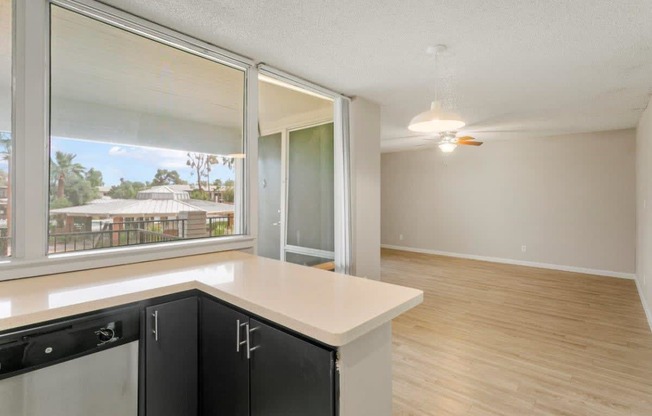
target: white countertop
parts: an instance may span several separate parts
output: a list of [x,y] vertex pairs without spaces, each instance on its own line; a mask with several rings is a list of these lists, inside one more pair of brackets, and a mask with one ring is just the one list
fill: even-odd
[[235,251],[225,252],[58,274],[10,281],[0,282],[0,331],[24,326],[192,289],[197,289],[312,338],[335,347],[344,345],[401,314],[422,302],[424,293],[419,290],[315,269],[255,256]]

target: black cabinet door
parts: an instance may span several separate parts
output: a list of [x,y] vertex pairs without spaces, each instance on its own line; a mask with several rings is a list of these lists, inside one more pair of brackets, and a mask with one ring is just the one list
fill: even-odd
[[192,297],[146,308],[146,330],[143,336],[145,344],[145,410],[147,416],[189,416],[198,415],[198,298]]
[[251,318],[250,323],[252,348],[250,364],[251,390],[251,416],[334,416],[334,352],[315,345],[255,320]]
[[201,299],[200,372],[201,385],[200,404],[201,416],[249,416],[249,364],[246,353],[246,327],[249,322],[249,317],[217,302],[204,298]]

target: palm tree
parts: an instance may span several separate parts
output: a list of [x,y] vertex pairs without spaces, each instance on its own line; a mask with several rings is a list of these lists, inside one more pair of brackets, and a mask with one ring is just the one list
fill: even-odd
[[65,197],[65,193],[64,192],[66,179],[71,177],[76,176],[82,179],[85,172],[84,166],[79,163],[73,162],[77,155],[75,154],[58,151],[55,154],[55,160],[52,164],[51,169],[51,177],[57,189],[56,195],[59,200]]

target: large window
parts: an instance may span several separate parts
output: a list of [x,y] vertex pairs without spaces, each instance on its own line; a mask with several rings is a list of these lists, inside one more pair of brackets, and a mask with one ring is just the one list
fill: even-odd
[[[243,233],[242,215],[244,90],[245,76],[243,71],[163,44],[56,6],[51,8],[51,111],[48,251],[54,253],[232,235]],[[0,130],[4,130],[4,91],[0,108]],[[7,0],[0,0],[3,14]],[[6,160],[1,167],[6,179]],[[4,48],[1,66],[4,72]]]
[[234,53],[129,14],[95,0],[0,0],[0,280],[229,250],[258,248],[265,255],[307,265],[335,263],[339,271],[346,271],[350,257],[347,161],[348,100],[340,95]]
[[11,255],[12,220],[11,211],[11,184],[10,177],[11,173],[12,121],[11,103],[12,97],[11,87],[12,81],[12,4],[11,0],[0,0],[0,257],[6,257]]

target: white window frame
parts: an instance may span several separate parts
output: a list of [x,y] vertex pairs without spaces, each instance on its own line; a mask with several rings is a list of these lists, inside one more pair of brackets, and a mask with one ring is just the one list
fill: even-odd
[[[253,251],[255,247],[255,219],[250,208],[256,202],[250,184],[255,176],[257,141],[257,71],[253,62],[249,59],[128,14],[92,0],[31,0],[13,2],[14,23],[13,28],[13,61],[12,134],[14,139],[12,161],[12,196],[13,218],[12,256],[0,262],[0,280],[19,278],[61,272],[236,249],[249,249]],[[51,4],[61,7],[184,51],[243,71],[245,76],[244,123],[244,151],[247,155],[240,198],[245,201],[241,206],[243,235],[182,241],[149,245],[109,248],[93,251],[56,254],[48,254],[49,146],[50,8]]]
[[[259,72],[304,89],[332,98],[334,102],[335,152],[335,257],[337,272],[348,273],[351,259],[350,242],[350,195],[348,97],[265,65],[256,66],[253,60],[121,11],[94,0],[14,0],[12,6],[13,13],[12,84],[12,201],[12,257],[0,260],[0,281],[49,274],[229,250],[245,250],[256,253],[257,218],[258,76]],[[243,70],[245,74],[244,151],[247,157],[244,161],[244,182],[241,188],[243,235],[202,239],[59,254],[48,254],[49,152],[50,78],[50,5],[59,6],[196,55]]]

